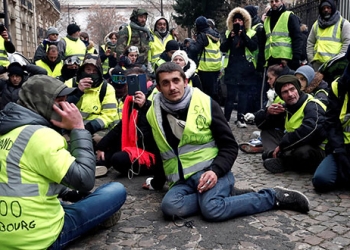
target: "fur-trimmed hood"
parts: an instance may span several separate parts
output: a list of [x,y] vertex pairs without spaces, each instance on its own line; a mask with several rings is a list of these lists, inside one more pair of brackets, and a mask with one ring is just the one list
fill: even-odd
[[244,26],[246,30],[250,29],[251,27],[251,18],[249,12],[243,8],[239,7],[236,7],[230,12],[226,21],[226,25],[228,30],[230,31],[233,30],[233,18],[236,13],[238,13],[242,15],[244,20]]
[[188,58],[188,63],[184,68],[185,74],[187,79],[191,78],[192,75],[196,72],[197,66],[196,64],[192,59]]

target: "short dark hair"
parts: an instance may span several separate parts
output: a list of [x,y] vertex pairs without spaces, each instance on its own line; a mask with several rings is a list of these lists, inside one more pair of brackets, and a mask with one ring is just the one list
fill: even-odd
[[146,71],[143,69],[139,67],[135,67],[131,68],[125,71],[124,75],[127,75],[125,76],[133,74],[139,75],[142,74],[146,74]]
[[165,62],[158,67],[156,71],[156,82],[158,86],[160,81],[159,77],[160,73],[169,73],[177,71],[181,73],[180,74],[184,81],[186,80],[186,76],[183,70],[179,65],[174,63],[175,62]]

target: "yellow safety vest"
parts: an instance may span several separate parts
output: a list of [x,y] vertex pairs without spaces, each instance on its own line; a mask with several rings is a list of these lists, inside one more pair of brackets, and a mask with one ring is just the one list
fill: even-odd
[[[109,59],[108,56],[102,64],[103,72],[103,74],[107,74],[109,69]],[[102,45],[101,47],[104,51],[105,53],[107,49],[106,50],[106,45]]]
[[65,57],[72,56],[78,56],[80,59],[82,63],[86,53],[86,47],[84,43],[79,39],[76,41],[74,41],[66,37],[63,38],[66,42],[66,44]]
[[[346,93],[342,108],[340,114],[339,118],[342,125],[344,138],[344,143],[346,144],[350,144],[350,116],[347,110],[348,103],[349,99],[349,93]],[[337,79],[331,83],[332,90],[336,97],[339,97],[338,88],[338,79]]]
[[218,153],[218,150],[210,128],[212,118],[210,102],[211,103],[210,97],[206,95],[198,89],[194,87],[191,101],[189,106],[187,119],[183,134],[178,146],[178,153],[176,153],[168,143],[164,134],[161,129],[162,125],[156,117],[156,113],[158,114],[161,112],[160,107],[159,98],[155,97],[151,106],[146,116],[152,128],[153,135],[160,151],[163,163],[163,167],[170,187],[174,185],[180,178],[178,170],[179,160],[183,169],[184,177],[186,179],[197,172],[209,167]]
[[90,54],[94,54],[94,52],[95,48],[93,47],[91,48],[86,50],[86,52]]
[[198,70],[209,72],[218,71],[222,68],[222,57],[220,49],[220,41],[219,41],[215,43],[207,36],[209,43],[204,49],[201,55],[200,56]]
[[292,12],[290,11],[284,11],[281,15],[276,24],[274,28],[271,33],[270,24],[270,17],[267,17],[264,22],[264,27],[266,34],[265,57],[266,62],[270,57],[274,58],[278,58],[287,59],[291,60],[293,56],[292,51],[292,41],[289,35],[288,24],[289,17]]
[[150,49],[149,61],[153,64],[152,65],[158,60],[163,51],[165,51],[165,47],[168,41],[173,40],[174,40],[174,37],[169,33],[162,41],[158,36],[154,35],[153,35],[155,40],[149,43]]
[[86,124],[92,120],[96,120],[102,128],[107,128],[116,120],[117,116],[117,103],[115,95],[115,91],[112,85],[108,84],[107,85],[106,93],[101,104],[100,99],[100,93],[103,83],[101,85],[95,88],[88,88],[84,90],[84,93],[76,105],[80,111],[84,121],[84,124]]
[[318,61],[322,63],[326,62],[338,55],[342,47],[341,30],[344,20],[341,16],[340,20],[335,24],[324,29],[319,28],[318,20],[314,23],[313,28],[316,34],[316,42],[314,48],[315,55],[314,56],[313,61]]
[[[255,68],[256,68],[257,62],[257,57],[256,50],[252,52],[246,47],[245,48],[245,55],[246,59],[248,62],[252,62]],[[227,67],[230,53],[230,51],[229,49],[225,56],[224,63],[224,68],[226,68]],[[251,38],[256,34],[256,31],[249,29],[246,34],[247,34],[248,37]],[[227,39],[231,32],[228,29],[225,34]]]
[[35,64],[40,67],[46,70],[47,71],[47,75],[55,78],[59,76],[61,76],[61,70],[63,66],[63,61],[61,61],[57,64],[55,66],[54,70],[52,71],[50,67],[44,62],[41,59],[37,61],[36,60]]
[[0,38],[0,66],[8,66],[10,64],[7,53],[5,49],[5,45],[4,44],[5,40],[4,40],[1,35]]
[[64,138],[58,133],[50,128],[38,125],[25,125],[12,130],[6,134],[0,136],[0,241],[1,249],[47,249],[58,237],[63,227],[64,221],[64,211],[57,197],[63,186],[57,183],[60,183],[75,159],[67,150],[68,146]]
[[[288,111],[285,120],[285,130],[288,132],[292,132],[294,131],[301,126],[304,116],[304,111],[305,107],[309,101],[313,101],[317,103],[326,111],[326,107],[324,103],[323,103],[317,99],[316,99],[311,95],[308,94],[308,98],[304,101],[303,105],[290,117]],[[325,145],[327,142],[327,140],[324,140],[320,146],[319,144],[320,148],[324,149]]]

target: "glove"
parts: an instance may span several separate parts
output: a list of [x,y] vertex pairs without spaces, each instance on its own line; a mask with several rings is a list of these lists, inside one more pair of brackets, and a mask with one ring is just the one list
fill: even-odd
[[64,201],[73,202],[77,202],[92,193],[90,192],[80,192],[76,190],[71,190],[66,192],[65,192],[58,197]]
[[146,179],[146,181],[142,186],[143,189],[150,190],[154,190],[154,189],[151,184],[151,180],[153,180],[153,177],[150,177]]
[[247,122],[250,121],[254,121],[255,117],[254,114],[250,113],[248,113],[244,115],[245,122],[246,120]]
[[349,185],[350,177],[350,158],[345,151],[341,153],[335,153],[334,155],[338,168],[338,172],[341,178],[342,182]]

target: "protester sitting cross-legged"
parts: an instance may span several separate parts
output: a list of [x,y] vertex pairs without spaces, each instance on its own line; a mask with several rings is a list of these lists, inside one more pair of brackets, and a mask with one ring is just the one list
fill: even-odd
[[[112,166],[123,175],[127,174],[130,178],[135,174],[152,174],[155,165],[160,163],[159,152],[154,140],[151,129],[146,118],[146,114],[151,103],[142,91],[136,91],[134,95],[127,95],[124,101],[122,112],[122,118],[118,124],[106,135],[101,140],[96,146],[97,152],[98,165],[102,165],[104,164],[108,167]],[[129,75],[140,75],[145,74],[145,71],[136,67],[129,70],[125,73],[125,77]],[[125,87],[127,91],[127,84],[124,83]]]
[[[89,193],[94,186],[95,157],[90,133],[85,129],[82,117],[76,106],[65,101],[68,95],[76,90],[68,87],[59,80],[45,75],[37,75],[28,79],[23,85],[19,93],[19,103],[8,103],[0,113],[0,141],[6,140],[10,142],[7,147],[0,147],[0,173],[1,187],[0,198],[2,208],[11,207],[13,214],[2,209],[1,218],[2,227],[0,241],[1,249],[62,249],[85,233],[99,225],[112,227],[120,216],[120,209],[126,199],[126,191],[123,185],[117,182],[112,182],[98,187],[93,193]],[[71,130],[71,143],[69,148],[63,137],[56,131],[60,129]],[[59,200],[58,195],[64,199],[74,203],[67,203]]]
[[156,72],[156,81],[159,92],[155,96],[146,116],[152,128],[153,135],[161,154],[162,164],[160,169],[155,169],[154,179],[148,179],[142,187],[150,189],[161,189],[167,180],[170,188],[162,199],[161,209],[166,218],[186,217],[201,213],[204,219],[211,221],[223,221],[240,216],[250,215],[274,209],[287,209],[299,211],[305,213],[309,211],[309,202],[306,196],[299,192],[279,187],[262,189],[258,192],[250,192],[238,195],[231,195],[234,188],[235,180],[231,170],[238,153],[237,143],[218,103],[197,88],[193,88],[188,85],[185,74],[180,66],[170,62],[160,65]]

